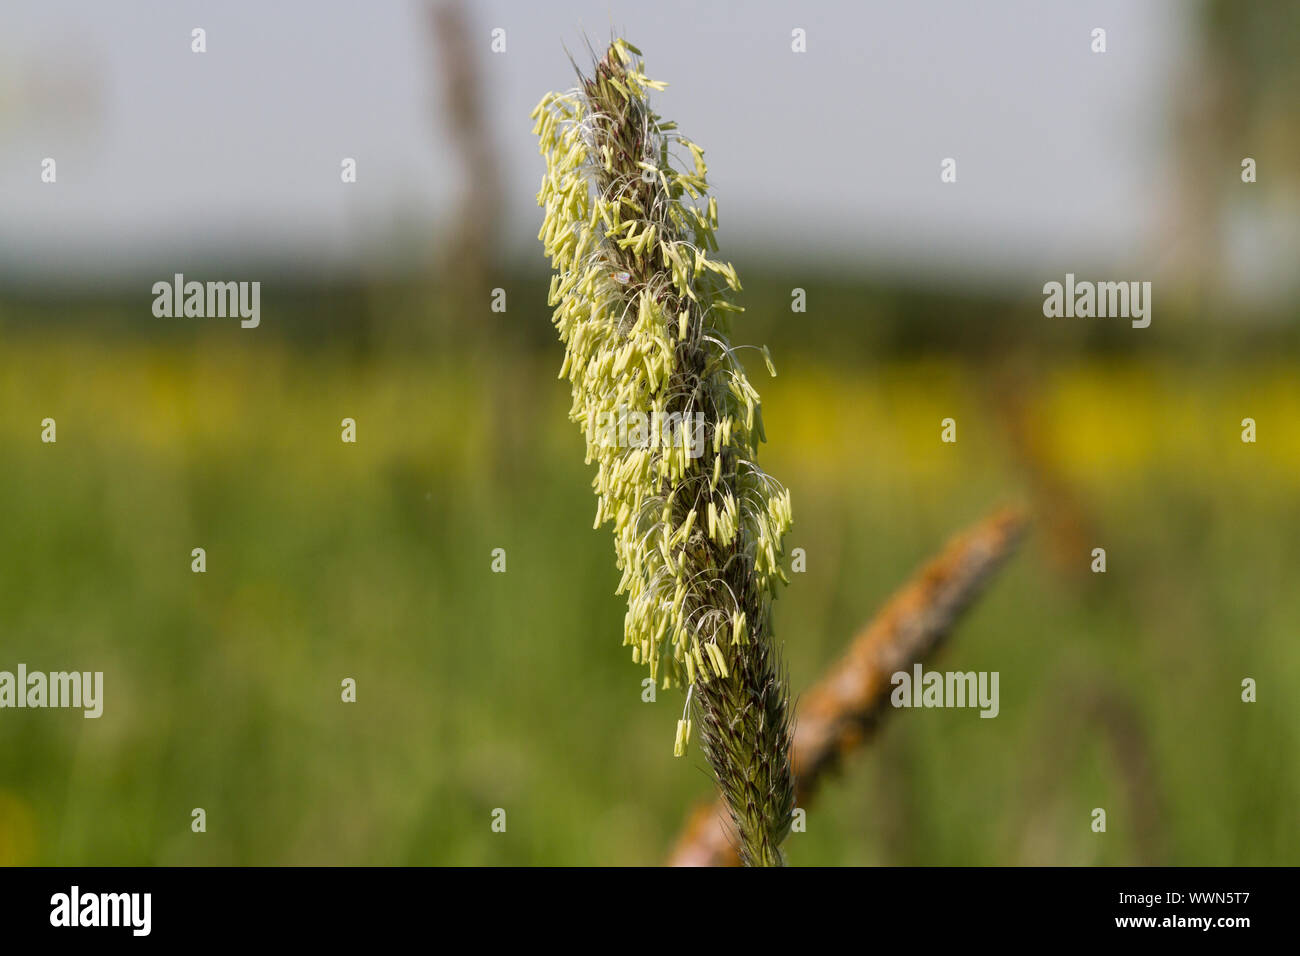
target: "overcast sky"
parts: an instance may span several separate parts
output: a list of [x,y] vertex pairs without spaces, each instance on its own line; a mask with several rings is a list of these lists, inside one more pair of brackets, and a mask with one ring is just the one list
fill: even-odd
[[[566,53],[621,33],[643,50],[650,75],[670,84],[655,106],[704,147],[720,207],[723,246],[758,248],[796,263],[834,258],[871,267],[1000,274],[1135,255],[1152,236],[1174,70],[1187,47],[1186,4],[1157,0],[1101,2],[854,2],[754,0],[749,2],[485,0],[471,3],[472,45],[486,82],[492,129],[504,169],[505,254],[540,260],[534,199],[542,167],[527,115],[543,92],[573,82]],[[80,0],[5,0],[0,7],[0,270],[11,277],[51,271],[69,275],[180,267],[207,250],[238,259],[272,256],[314,267],[347,269],[400,229],[431,237],[448,224],[462,175],[446,142],[427,15],[416,0]],[[358,159],[358,184],[342,185],[338,165],[345,155]],[[958,183],[940,184],[940,161],[957,158]],[[41,159],[56,158],[58,185],[40,183]],[[1105,27],[1109,52],[1091,53],[1090,32]],[[190,52],[192,28],[206,29],[207,53]],[[791,29],[807,31],[807,53],[791,52]],[[490,31],[505,29],[507,52],[492,54]]]

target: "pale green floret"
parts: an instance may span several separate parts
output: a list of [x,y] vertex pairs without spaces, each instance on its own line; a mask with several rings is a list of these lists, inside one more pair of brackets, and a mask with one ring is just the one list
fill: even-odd
[[[598,102],[583,89],[545,95],[532,114],[547,168],[537,199],[545,214],[539,236],[556,271],[548,294],[555,326],[567,349],[560,374],[572,383],[571,417],[587,436],[586,461],[595,464],[596,525],[612,521],[620,578],[618,593],[627,595],[624,643],[665,687],[726,676],[752,633],[767,634],[771,595],[785,576],[778,564],[791,517],[788,493],[756,465],[756,446],[763,439],[760,400],[727,339],[727,313],[741,310],[725,297],[741,287],[733,266],[707,257],[716,248],[717,206],[710,195],[703,210],[692,202],[708,195],[703,151],[647,109],[645,91],[665,88],[642,73],[633,47],[616,40],[612,48],[625,70],[601,83]],[[661,417],[670,411],[704,415],[703,454],[692,458],[685,444],[630,447],[609,441],[599,426],[637,412]],[[630,116],[645,117],[645,156],[629,159],[601,140],[601,130]],[[747,610],[728,583],[725,564],[737,554],[749,557],[756,591]],[[673,167],[669,147],[683,146],[692,166],[690,173]],[[684,717],[677,727],[676,752],[683,752],[692,724]],[[703,370],[683,367],[683,356],[702,356]]]

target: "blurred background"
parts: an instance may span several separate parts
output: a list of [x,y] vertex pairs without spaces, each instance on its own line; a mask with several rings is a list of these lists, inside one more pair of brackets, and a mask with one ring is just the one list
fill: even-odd
[[[792,490],[796,523],[787,545],[808,555],[775,609],[795,689],[808,688],[885,599],[952,534],[1000,503],[1031,507],[1034,531],[930,668],[1000,671],[1001,715],[989,721],[963,710],[900,711],[822,794],[787,850],[794,864],[1295,864],[1300,857],[1300,587],[1300,279],[1300,7],[1291,2],[879,3],[500,2],[9,2],[0,9],[0,670],[103,670],[106,712],[0,711],[0,864],[653,864],[663,859],[690,803],[712,792],[702,756],[671,757],[680,693],[641,702],[641,672],[620,646],[623,615],[609,529],[591,530],[594,501],[549,315],[535,195],[543,168],[527,115],[537,101],[618,34],[642,48],[650,75],[671,83],[654,105],[704,147],[721,213],[720,245],[745,284],[735,341],[770,345],[779,377],[752,363],[770,438],[762,462]],[[1153,282],[1152,323],[1043,317],[1042,285],[1065,276]],[[186,278],[261,282],[261,321],[154,318],[152,284]],[[1092,807],[1108,810],[1108,833],[1090,832]],[[342,678],[357,680],[357,704],[340,703]],[[1089,572],[1094,547],[1107,549],[1107,574]],[[957,182],[940,184],[940,161],[957,159]],[[945,417],[958,421],[958,443],[939,443]],[[342,418],[357,420],[357,444],[340,442]],[[192,808],[207,810],[207,833],[190,833]],[[57,444],[39,441],[45,417],[58,420]],[[190,572],[193,547],[207,549],[207,573]],[[1239,440],[1244,417],[1258,422],[1257,444]],[[1258,681],[1258,703],[1240,702],[1245,677]],[[506,549],[507,573],[491,574],[492,549]],[[1241,182],[1245,157],[1258,162],[1258,182]],[[41,182],[43,159],[56,159],[57,183]]]

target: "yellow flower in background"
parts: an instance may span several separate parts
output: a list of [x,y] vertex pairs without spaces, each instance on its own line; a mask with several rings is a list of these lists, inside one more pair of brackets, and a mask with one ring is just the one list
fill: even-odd
[[36,818],[30,807],[16,795],[0,789],[0,866],[17,866],[30,865],[35,858],[37,842],[36,829]]

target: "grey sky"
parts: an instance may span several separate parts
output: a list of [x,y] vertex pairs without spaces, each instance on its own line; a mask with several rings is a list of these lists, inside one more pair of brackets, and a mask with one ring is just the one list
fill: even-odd
[[[564,46],[582,54],[584,29],[596,45],[617,31],[642,48],[650,74],[671,84],[656,106],[705,148],[720,207],[723,241],[802,263],[831,257],[867,267],[999,275],[1137,255],[1152,238],[1174,65],[1186,43],[1183,8],[1169,0],[1097,2],[755,2],[735,3],[485,0],[469,3],[504,173],[506,254],[540,260],[534,197],[542,167],[526,114],[547,89],[572,84]],[[412,0],[302,2],[163,0],[4,0],[0,18],[0,270],[12,278],[40,271],[110,274],[125,268],[179,268],[208,251],[233,259],[270,257],[336,270],[361,261],[397,231],[432,236],[447,225],[462,174],[443,136],[433,51],[422,6]],[[1107,28],[1109,53],[1091,54],[1088,35],[1096,25]],[[359,183],[339,183],[341,157],[358,158]],[[58,185],[40,183],[40,161],[49,155],[58,162]],[[958,183],[939,183],[939,162],[957,158]],[[207,29],[208,53],[190,53],[190,30]],[[507,53],[489,52],[491,28],[507,30]],[[807,30],[808,53],[790,52],[793,27]]]

